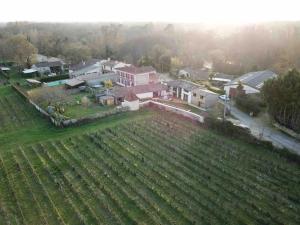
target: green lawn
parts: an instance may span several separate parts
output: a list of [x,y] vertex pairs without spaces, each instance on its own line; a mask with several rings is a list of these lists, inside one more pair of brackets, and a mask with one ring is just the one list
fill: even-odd
[[107,112],[115,108],[115,106],[104,106],[97,104],[93,104],[89,106],[78,105],[68,106],[64,114],[65,116],[73,118],[79,118],[96,114],[96,113],[100,113]]
[[179,116],[158,110],[148,109],[137,112],[129,112],[108,117],[86,125],[62,129],[56,128],[43,118],[8,87],[0,87],[0,99],[9,98],[9,104],[2,103],[0,110],[2,120],[6,125],[0,126],[0,224],[105,224],[109,225],[144,224],[182,225],[189,224],[300,224],[300,166],[263,147],[249,144],[217,134]]

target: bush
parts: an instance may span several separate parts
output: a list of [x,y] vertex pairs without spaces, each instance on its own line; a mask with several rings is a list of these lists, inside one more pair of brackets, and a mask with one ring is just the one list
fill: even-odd
[[264,103],[258,95],[255,95],[251,94],[249,95],[238,95],[235,99],[236,104],[238,108],[247,113],[253,113],[253,116],[257,116],[261,111],[263,107],[265,107]]
[[204,122],[205,126],[218,132],[223,134],[227,136],[239,138],[243,139],[248,141],[250,138],[252,142],[255,139],[251,134],[250,130],[248,128],[244,128],[236,126],[229,121],[218,120],[218,119],[211,117],[207,116],[209,117],[206,117]]
[[218,119],[211,117],[206,117],[204,122],[204,126],[217,132],[229,137],[233,138],[237,138],[241,140],[251,144],[255,144],[259,146],[262,146],[269,151],[273,152],[277,154],[281,157],[284,158],[289,161],[295,163],[300,164],[300,156],[295,153],[290,151],[287,149],[280,149],[274,146],[271,141],[260,140],[256,138],[253,136],[248,128],[244,128],[233,125],[231,122],[227,121],[218,120]]
[[40,79],[41,82],[48,82],[60,80],[67,79],[69,78],[69,75],[57,75],[59,76],[45,77]]

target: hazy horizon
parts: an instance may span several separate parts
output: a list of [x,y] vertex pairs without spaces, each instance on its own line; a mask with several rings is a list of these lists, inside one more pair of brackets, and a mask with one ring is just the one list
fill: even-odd
[[246,0],[242,1],[234,0],[223,1],[217,0],[205,1],[201,0],[169,1],[163,1],[155,0],[151,1],[137,0],[129,0],[125,1],[117,0],[100,2],[95,0],[87,0],[83,2],[73,2],[58,0],[53,0],[47,4],[41,4],[41,2],[36,0],[29,0],[25,2],[20,2],[16,0],[13,0],[2,3],[2,10],[0,20],[2,23],[23,21],[30,22],[67,23],[143,23],[147,22],[162,23],[187,23],[191,24],[195,23],[216,24],[227,24],[231,25],[267,22],[277,22],[300,21],[300,15],[297,10],[300,3],[295,0],[288,0],[275,2],[255,0]]

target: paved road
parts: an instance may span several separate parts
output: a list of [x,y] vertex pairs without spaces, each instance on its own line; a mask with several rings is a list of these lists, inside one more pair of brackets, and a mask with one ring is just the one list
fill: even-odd
[[235,107],[231,105],[231,114],[235,117],[241,121],[241,123],[249,127],[251,131],[251,133],[257,137],[260,137],[265,140],[270,141],[276,146],[281,148],[284,147],[300,155],[300,142],[293,138],[283,133],[260,120],[258,120],[241,111]]

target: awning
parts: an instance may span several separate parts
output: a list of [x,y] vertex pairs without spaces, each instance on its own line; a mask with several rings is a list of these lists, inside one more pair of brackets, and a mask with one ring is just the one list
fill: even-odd
[[26,69],[22,71],[24,72],[22,73],[26,74],[38,72],[37,71],[36,69]]

